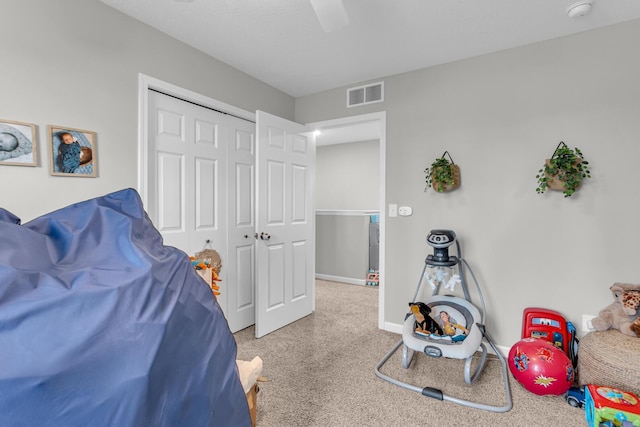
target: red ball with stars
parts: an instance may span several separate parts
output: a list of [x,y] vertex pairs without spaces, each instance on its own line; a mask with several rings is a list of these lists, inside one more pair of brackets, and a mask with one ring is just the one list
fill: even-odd
[[572,385],[574,381],[574,368],[569,358],[562,350],[545,340],[537,338],[525,338],[514,344],[509,352],[508,363],[510,371],[516,380],[527,390],[538,395],[560,395],[566,392]]

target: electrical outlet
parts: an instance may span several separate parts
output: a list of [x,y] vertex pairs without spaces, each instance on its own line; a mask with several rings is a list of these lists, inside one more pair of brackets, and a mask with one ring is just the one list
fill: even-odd
[[586,333],[587,332],[591,331],[595,328],[591,325],[591,320],[596,317],[595,315],[591,315],[583,314],[582,317],[582,324],[581,331]]

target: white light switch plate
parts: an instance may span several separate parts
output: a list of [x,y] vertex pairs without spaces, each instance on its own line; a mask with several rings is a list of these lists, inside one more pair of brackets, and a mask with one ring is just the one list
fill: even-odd
[[390,217],[396,217],[397,215],[397,204],[389,204],[389,208],[388,215]]

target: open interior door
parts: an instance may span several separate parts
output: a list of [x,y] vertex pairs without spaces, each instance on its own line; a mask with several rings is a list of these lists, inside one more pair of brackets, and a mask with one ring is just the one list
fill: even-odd
[[255,331],[258,338],[312,313],[315,308],[315,143],[312,131],[304,126],[257,110],[256,119],[257,162],[256,166],[257,184],[256,234],[257,238],[256,315]]

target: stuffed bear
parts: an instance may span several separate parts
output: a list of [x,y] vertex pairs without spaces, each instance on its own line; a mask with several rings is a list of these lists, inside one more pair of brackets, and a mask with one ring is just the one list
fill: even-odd
[[624,334],[633,337],[640,336],[640,321],[637,320],[640,314],[638,309],[640,306],[640,285],[616,283],[610,287],[614,298],[614,302],[600,311],[598,316],[592,319],[592,325],[596,331],[602,331],[610,329],[617,329]]
[[636,336],[640,337],[640,317],[639,317],[635,319],[635,320],[630,326],[631,331],[633,331],[636,335]]

